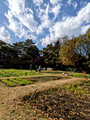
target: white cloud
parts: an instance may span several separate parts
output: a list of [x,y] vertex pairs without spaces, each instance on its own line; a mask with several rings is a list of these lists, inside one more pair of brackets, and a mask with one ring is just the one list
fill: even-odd
[[42,39],[42,46],[45,47],[46,45],[51,43],[53,41],[49,41],[51,40],[49,35],[46,36],[46,37]]
[[85,1],[80,1],[80,5],[83,7],[85,7],[88,2],[87,0],[83,0]]
[[0,27],[0,40],[5,41],[3,42],[10,43],[11,45],[12,41],[13,40],[11,40],[9,32],[6,30],[5,31],[5,27],[1,26],[3,27]]
[[50,7],[49,9],[49,4],[44,6],[46,6],[46,9],[45,10],[40,8],[39,7],[39,11],[37,12],[39,12],[39,16],[41,23],[41,25],[40,23],[37,30],[37,34],[41,34],[43,31],[43,29],[48,28],[52,25],[53,20],[49,18],[49,13]]
[[76,21],[79,23],[83,23],[85,20],[86,23],[90,23],[90,4],[89,2],[86,6],[79,11],[77,17],[76,16]]
[[87,26],[83,26],[81,30],[82,34],[85,34],[90,27],[90,25],[85,25]]
[[76,9],[78,5],[76,1],[75,3],[73,0],[68,0],[67,3],[68,5],[72,5],[74,8],[75,9]]
[[43,4],[43,0],[33,0],[33,2],[36,6],[40,6],[41,4],[42,2]]
[[72,1],[73,0],[69,0],[67,1],[68,5],[71,5]]
[[[70,39],[74,34],[74,36],[78,36],[81,32],[81,34],[86,32],[87,30],[90,26],[90,24],[89,25],[85,27],[86,26],[82,24],[86,23],[86,24],[90,23],[90,7],[90,3],[89,3],[76,14],[78,15],[73,17],[69,17],[63,18],[65,19],[59,22],[56,22],[51,28],[50,26],[49,33],[50,31],[49,35],[48,35],[43,39],[42,40],[42,45],[44,46],[51,42],[52,41],[54,41],[58,39],[56,38],[62,37],[66,35],[68,35]],[[82,28],[86,28],[83,30],[82,32]]]
[[56,4],[61,1],[63,0],[50,0],[51,4],[55,5]]
[[5,14],[5,15],[7,18],[9,22],[8,28],[12,30],[15,34],[16,35],[21,38],[24,37],[25,37],[25,38],[30,36],[30,32],[31,34],[35,32],[36,32],[37,27],[37,23],[34,19],[33,10],[32,12],[31,8],[26,8],[25,5],[25,0],[17,0],[11,1],[13,0],[7,0],[7,4],[9,8],[8,12],[6,13]]
[[12,14],[9,10],[8,13],[9,14],[5,16],[8,18],[9,22],[8,28],[14,32],[16,36],[19,36],[17,37],[22,38],[24,35],[25,39],[27,35],[27,31],[23,28],[22,24],[14,19]]
[[[60,10],[62,10],[61,7],[61,6],[63,2],[61,3],[62,0],[48,0],[51,1],[47,3],[45,2],[44,4],[44,0],[33,0],[33,6],[30,5],[30,9],[29,7],[26,7],[25,0],[7,0],[7,5],[9,9],[7,13],[5,13],[6,18],[7,16],[8,21],[8,25],[7,27],[15,33],[15,35],[21,38],[23,37],[27,39],[27,38],[31,38],[35,40],[38,38],[36,37],[41,35],[42,34],[44,36],[46,35],[41,41],[43,46],[49,44],[49,43],[54,41],[58,39],[58,37],[61,37],[67,35],[70,37],[78,35],[81,33],[86,33],[84,32],[88,29],[90,21],[90,12],[89,7],[90,9],[90,3],[89,3],[83,8],[78,12],[76,16],[73,16],[63,17],[61,21],[60,22],[60,17],[62,17],[62,14]],[[66,5],[71,5],[76,9],[78,4],[74,1],[73,0],[69,0],[65,2],[69,4]],[[59,21],[56,20],[59,19]],[[83,27],[84,29],[84,30],[82,29]],[[61,16],[58,15],[60,15],[61,13]],[[47,35],[46,34],[48,33],[48,35]]]
[[15,32],[16,33],[17,33],[19,26],[19,22],[18,22],[15,20],[14,19],[12,14],[9,10],[7,15],[6,13],[6,16],[9,22],[8,28]]
[[74,4],[73,2],[74,9],[76,9],[78,4],[75,2]]
[[54,13],[55,19],[57,17],[60,11],[61,5],[59,3],[58,5],[54,5],[56,6],[52,8],[52,12]]
[[9,21],[9,23],[8,28],[14,32],[16,36],[18,36],[20,38],[24,37],[25,39],[30,38],[32,38],[34,40],[37,38],[33,35],[32,34],[28,28],[27,30],[22,26],[24,25],[14,19],[13,16],[9,10],[8,12],[8,16],[6,15]]
[[[61,4],[58,4],[51,8],[49,4],[46,4],[44,5],[45,9],[42,9],[40,6],[37,12],[39,14],[37,14],[40,19],[41,24],[39,24],[38,28],[36,33],[39,34],[43,33],[44,28],[45,29],[49,29],[51,27],[59,13],[60,12]],[[49,14],[52,14],[50,13],[54,14],[54,17],[52,18],[49,17]]]
[[14,16],[16,16],[17,14],[17,16],[23,13],[25,9],[25,0],[17,0],[11,1],[13,0],[7,0],[7,5],[11,11]]

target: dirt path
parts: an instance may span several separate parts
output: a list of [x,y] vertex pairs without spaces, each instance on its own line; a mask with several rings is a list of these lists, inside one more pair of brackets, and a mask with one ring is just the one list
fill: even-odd
[[48,81],[43,83],[43,82],[38,83],[24,86],[12,87],[14,88],[6,87],[0,87],[0,120],[4,120],[2,118],[3,115],[7,115],[11,106],[12,106],[13,103],[14,105],[14,100],[19,98],[20,97],[30,93],[31,92],[33,92],[37,87],[38,91],[42,91],[42,90],[50,88],[59,87],[65,84],[69,83],[73,83],[77,82],[81,80],[81,78],[71,78],[73,79],[68,79],[64,80],[66,79],[52,81]]

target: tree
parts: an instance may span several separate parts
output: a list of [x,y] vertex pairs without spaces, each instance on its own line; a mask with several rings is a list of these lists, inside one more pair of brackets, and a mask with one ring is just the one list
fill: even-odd
[[13,66],[13,64],[17,62],[17,60],[18,56],[16,51],[14,49],[13,51],[13,46],[2,41],[0,41],[0,64],[2,64],[2,66],[6,67],[4,66],[9,67]]
[[24,69],[25,67],[28,68],[29,68],[29,61],[36,58],[38,55],[39,57],[39,50],[36,46],[34,42],[33,44],[33,41],[31,39],[27,39],[25,42],[23,41],[24,42],[14,43],[14,49],[18,51],[17,52],[19,57],[19,63],[21,67],[22,65]]
[[23,68],[29,68],[29,60],[34,59],[38,56],[39,56],[39,50],[32,41],[31,39],[28,39],[24,42],[15,43],[12,45],[8,44],[2,41],[0,41],[0,64],[4,66],[5,67],[11,68],[10,67],[16,68],[20,68],[21,65]]
[[27,39],[25,42],[21,42],[17,43],[14,44],[14,49],[16,49],[18,53],[18,56],[24,60],[29,60],[38,56],[39,55],[39,51],[37,47],[36,48],[35,43],[33,43],[31,39]]
[[59,55],[60,62],[67,66],[76,66],[74,67],[78,66],[83,67],[83,66],[86,62],[88,65],[88,61],[90,64],[89,60],[90,62],[90,29],[89,29],[86,34],[78,36],[79,37],[73,38],[71,39],[66,41],[62,44],[60,48]]
[[55,68],[59,66],[59,52],[61,44],[61,42],[59,38],[56,42],[48,44],[45,49],[44,47],[43,50],[41,52],[42,56],[43,54],[44,60],[44,61],[47,67],[50,67]]
[[76,38],[74,38],[72,39],[67,41],[63,43],[61,47],[60,48],[59,55],[60,57],[59,58],[61,63],[62,63],[67,66],[69,65],[74,66],[75,66],[76,62],[80,60],[78,59],[80,59],[78,53],[77,55],[76,45],[77,41]]

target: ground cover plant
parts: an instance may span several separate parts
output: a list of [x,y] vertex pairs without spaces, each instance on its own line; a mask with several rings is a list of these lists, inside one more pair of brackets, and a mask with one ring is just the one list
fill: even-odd
[[86,95],[90,95],[90,81],[82,81],[81,83],[75,84],[71,84],[67,85],[64,87],[66,91],[69,91],[74,93],[75,94],[80,95],[78,96],[83,95],[83,96]]
[[90,74],[82,73],[73,73],[69,75],[75,77],[79,77],[88,78],[86,77],[90,78]]
[[16,86],[16,84],[5,79],[1,80],[1,82],[2,82],[7,85],[7,86],[12,87]]
[[[77,84],[70,84],[63,87],[65,88],[55,88],[46,90],[41,92],[37,92],[33,98],[29,101],[30,97],[32,94],[24,96],[22,99],[25,106],[28,105],[30,105],[36,112],[37,110],[37,114],[45,115],[49,118],[53,120],[71,120],[89,120],[90,110],[89,112],[90,106],[90,81],[85,81]],[[27,103],[28,101],[28,104]]]
[[11,81],[17,84],[21,85],[25,85],[26,83],[24,81],[20,81],[15,79],[8,79]]
[[27,70],[23,70],[9,69],[0,69],[0,77],[9,77],[16,76],[14,77],[23,76],[36,75],[40,75],[40,73],[38,72]]
[[32,84],[34,82],[26,79],[19,78],[16,78],[16,80],[24,82],[27,84]]
[[30,84],[34,83],[33,82],[22,78],[13,78],[9,79],[2,79],[1,82],[7,86],[12,87],[23,85]]

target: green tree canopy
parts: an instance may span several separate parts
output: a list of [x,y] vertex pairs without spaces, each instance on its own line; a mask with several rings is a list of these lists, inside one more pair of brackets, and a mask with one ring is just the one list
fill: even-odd
[[23,68],[27,67],[28,69],[29,64],[29,60],[36,58],[38,55],[39,57],[39,50],[36,46],[32,41],[31,39],[28,39],[24,42],[25,41],[21,42],[15,43],[12,45],[6,43],[2,41],[0,41],[0,65],[4,65],[2,66],[6,67],[4,66],[9,67],[23,66]]
[[61,44],[61,42],[59,38],[56,42],[48,44],[45,49],[44,47],[43,50],[42,49],[41,54],[45,57],[44,61],[48,68],[49,67],[53,67],[54,68],[59,66],[59,52]]
[[24,42],[14,43],[14,49],[17,50],[18,54],[19,57],[25,60],[31,60],[29,59],[36,58],[39,54],[39,50],[35,45],[31,39],[28,39]]

